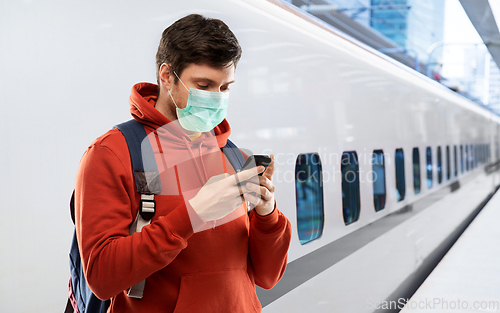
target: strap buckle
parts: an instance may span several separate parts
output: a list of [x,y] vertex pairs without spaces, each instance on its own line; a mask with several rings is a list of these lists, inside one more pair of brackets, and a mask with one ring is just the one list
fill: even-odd
[[141,200],[140,204],[139,213],[144,220],[150,220],[154,217],[156,210],[156,203],[154,199],[154,194],[141,194]]

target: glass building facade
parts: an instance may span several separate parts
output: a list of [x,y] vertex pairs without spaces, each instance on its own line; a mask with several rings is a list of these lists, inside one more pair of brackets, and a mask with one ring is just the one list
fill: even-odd
[[384,0],[371,0],[371,5],[372,9],[371,11],[370,26],[378,31],[388,38],[395,42],[402,47],[406,47],[408,22],[407,15],[408,14],[407,10],[402,8],[403,6],[407,5],[408,0],[394,0],[390,1]]

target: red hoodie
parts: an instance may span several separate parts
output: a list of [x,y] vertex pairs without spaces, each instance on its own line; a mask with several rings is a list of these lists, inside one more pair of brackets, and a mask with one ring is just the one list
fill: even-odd
[[[223,222],[193,225],[197,217],[188,201],[205,183],[210,177],[224,173],[234,174],[234,170],[220,149],[225,143],[231,131],[226,119],[214,129],[215,136],[209,132],[193,141],[179,128],[154,108],[157,95],[157,85],[141,83],[134,86],[130,98],[131,112],[134,118],[143,124],[148,134],[156,130],[157,135],[147,137],[157,139],[152,144],[161,178],[162,194],[155,196],[157,211],[150,225],[145,226],[141,232],[129,235],[129,228],[138,213],[140,197],[136,190],[128,149],[123,135],[116,129],[111,130],[92,143],[83,156],[76,179],[76,230],[85,273],[90,288],[101,299],[111,299],[110,312],[218,312],[261,312],[261,307],[255,292],[255,284],[267,289],[272,288],[284,273],[291,234],[290,222],[277,208],[269,215],[262,217],[252,211],[247,215],[243,206]],[[142,300],[127,297],[127,289],[145,279],[146,283]]]

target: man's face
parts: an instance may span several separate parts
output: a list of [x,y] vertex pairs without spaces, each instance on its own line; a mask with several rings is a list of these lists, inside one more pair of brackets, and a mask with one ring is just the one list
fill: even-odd
[[172,94],[179,109],[185,108],[187,104],[188,94],[189,94],[187,89],[191,88],[215,92],[228,92],[230,84],[234,83],[234,76],[235,68],[233,63],[230,67],[220,68],[215,68],[207,65],[189,64],[183,71],[179,77],[182,83],[179,81],[173,85]]

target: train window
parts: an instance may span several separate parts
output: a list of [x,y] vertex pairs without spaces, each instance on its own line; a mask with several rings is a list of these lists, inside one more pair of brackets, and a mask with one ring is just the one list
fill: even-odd
[[457,177],[458,175],[458,160],[457,151],[457,147],[458,146],[454,145],[454,176]]
[[419,149],[417,148],[413,148],[413,156],[412,154],[413,160],[413,170],[414,190],[415,194],[419,194],[420,193],[421,183],[420,162],[419,153]]
[[385,169],[385,165],[383,151],[381,150],[374,150],[372,158],[372,173],[374,200],[374,205],[375,211],[379,211],[384,209],[386,200],[386,192]]
[[465,159],[466,171],[469,171],[469,146],[467,145],[465,145]]
[[441,184],[442,182],[442,175],[443,177],[442,170],[442,157],[441,148],[442,147],[438,146],[437,151],[437,167],[438,179],[438,183]]
[[478,147],[478,154],[479,158],[478,159],[478,163],[481,164],[483,163],[483,155],[484,149],[483,144],[479,144]]
[[476,143],[473,147],[474,151],[475,161],[474,160],[475,164],[475,168],[476,167],[480,164],[480,159],[481,155],[480,157],[479,145],[477,144]]
[[481,164],[481,157],[480,144],[476,144],[475,146],[474,144],[474,149],[475,153],[474,151],[476,157],[475,160],[475,165],[476,167]]
[[482,144],[479,144],[477,148],[478,150],[478,164],[482,164],[483,162],[483,149]]
[[324,221],[323,187],[322,180],[322,167],[319,155],[315,153],[301,154],[297,157],[295,168],[295,182],[296,196],[297,218],[297,224],[299,240],[302,245],[321,237],[323,231]]
[[477,163],[478,161],[477,146],[478,145],[474,144],[471,149],[472,149],[473,153],[470,155],[474,158],[472,160],[473,164],[473,168],[476,168],[478,164]]
[[471,145],[471,156],[473,157],[471,161],[472,166],[471,164],[472,169],[476,168],[477,164],[477,145],[473,144],[475,145]]
[[447,180],[449,180],[451,176],[451,170],[450,155],[450,151],[449,146],[446,146],[446,159],[447,175]]
[[500,147],[499,142],[495,142],[495,154],[496,160],[499,160],[500,158]]
[[482,144],[478,144],[480,145],[477,145],[477,156],[478,154],[477,164],[479,165],[483,163],[483,157]]
[[483,149],[482,144],[480,144],[477,146],[478,152],[478,164],[482,164],[483,162]]
[[360,193],[359,170],[359,166],[357,154],[355,151],[349,151],[344,153],[343,151],[341,163],[342,185],[342,192],[343,214],[345,225],[348,225],[358,220],[360,212]]
[[427,187],[429,190],[432,186],[433,182],[433,174],[432,155],[432,151],[430,147],[427,147],[426,150],[426,159],[427,163],[426,167],[427,173]]
[[460,171],[463,175],[464,171],[464,158],[463,149],[463,145],[460,145]]
[[470,155],[470,169],[473,170],[474,168],[474,158],[476,157],[473,147],[474,147],[471,143],[469,151],[470,152],[469,157]]
[[474,146],[474,167],[475,169],[478,165],[479,159],[478,146],[476,143]]
[[398,202],[404,200],[405,196],[405,187],[406,189],[405,182],[404,160],[404,153],[402,149],[396,149],[395,155],[395,159],[396,181],[396,190],[397,200]]

